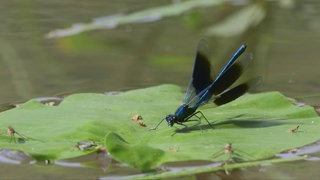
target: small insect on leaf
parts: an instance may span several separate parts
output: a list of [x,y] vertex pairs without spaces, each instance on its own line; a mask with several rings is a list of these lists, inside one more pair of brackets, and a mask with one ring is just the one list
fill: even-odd
[[10,141],[11,143],[13,139],[14,141],[15,143],[16,141],[15,136],[14,136],[16,132],[15,131],[13,127],[12,126],[8,126],[7,130],[7,134],[10,135]]
[[298,130],[300,126],[298,125],[294,128],[292,128],[288,130],[288,131],[292,133],[296,133]]
[[84,151],[89,151],[93,150],[98,146],[94,141],[90,140],[84,140],[77,142],[78,143],[74,146],[77,147],[79,150]]
[[146,127],[146,125],[143,120],[142,116],[139,114],[137,114],[132,117],[132,121],[136,122],[137,124],[143,127]]
[[232,154],[234,152],[232,148],[232,144],[231,143],[227,143],[226,145],[225,143],[224,149],[224,153],[227,154]]
[[26,141],[27,139],[28,141],[28,137],[26,137],[26,136],[19,133],[11,126],[8,126],[7,130],[7,134],[11,135],[10,136],[10,142],[11,144],[12,140],[16,143],[17,142],[15,136],[15,134],[19,135],[21,137],[18,137],[18,143],[25,143]]
[[213,160],[214,159],[221,156],[225,154],[228,154],[230,156],[232,155],[234,151],[233,152],[232,144],[230,143],[228,143],[224,145],[224,148],[218,151],[212,155]]
[[296,148],[288,150],[288,153],[295,154],[299,152],[300,150]]
[[171,147],[173,146],[169,147],[169,151],[174,152],[179,152],[180,151],[179,147]]
[[228,143],[224,145],[224,148],[218,151],[212,155],[212,158],[215,159],[225,155],[227,156],[227,160],[226,158],[225,163],[230,162],[237,163],[247,161],[252,159],[249,154],[238,149],[234,149],[233,145],[230,143]]

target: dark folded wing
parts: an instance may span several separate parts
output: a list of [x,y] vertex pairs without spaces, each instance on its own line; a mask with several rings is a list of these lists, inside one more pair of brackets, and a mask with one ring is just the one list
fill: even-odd
[[215,98],[213,101],[215,104],[219,106],[230,102],[236,99],[245,93],[251,88],[256,86],[260,84],[262,80],[262,77],[258,76],[258,77],[251,79],[248,81],[244,83],[242,83],[230,89],[215,97]]
[[245,51],[246,47],[245,45],[242,45],[229,60],[227,63],[212,83],[206,88],[201,92],[197,96],[201,98],[195,98],[191,101],[192,107],[196,109],[198,107],[205,103],[211,99],[213,95],[218,95],[227,90],[242,74],[252,60],[252,56],[248,55],[243,58],[237,58]]
[[214,81],[208,90],[210,91],[208,92],[214,95],[217,95],[221,93],[231,86],[243,73],[254,57],[250,54],[241,58],[237,59],[244,51],[246,47],[247,46],[242,45],[235,54],[228,62],[226,65]]
[[212,81],[211,74],[211,67],[208,55],[208,46],[206,41],[205,40],[201,40],[198,44],[194,63],[193,67],[192,76],[189,83],[184,99],[184,102],[187,103],[211,84],[213,80]]

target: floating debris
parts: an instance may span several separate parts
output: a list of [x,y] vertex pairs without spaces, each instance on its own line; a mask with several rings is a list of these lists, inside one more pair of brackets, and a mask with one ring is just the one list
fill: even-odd
[[180,150],[180,148],[178,147],[169,147],[169,151],[174,152],[179,152]]
[[142,120],[143,119],[141,115],[139,114],[137,114],[133,116],[132,119],[134,121]]
[[84,140],[77,142],[78,143],[74,146],[77,147],[79,150],[84,151],[89,151],[93,150],[98,146],[94,141],[90,140]]
[[146,127],[146,125],[143,120],[142,116],[139,114],[137,114],[132,117],[132,121],[136,122],[137,124],[143,127]]

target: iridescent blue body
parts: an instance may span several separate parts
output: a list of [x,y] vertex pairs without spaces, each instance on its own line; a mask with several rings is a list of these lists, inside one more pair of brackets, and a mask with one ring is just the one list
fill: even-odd
[[163,120],[166,120],[169,126],[173,126],[175,123],[186,126],[183,123],[188,121],[191,117],[195,116],[201,118],[196,115],[199,114],[210,124],[201,111],[197,111],[198,107],[206,103],[212,99],[215,104],[219,105],[227,103],[237,98],[243,94],[248,90],[248,83],[243,83],[237,86],[232,86],[236,80],[240,77],[246,67],[250,62],[252,57],[240,59],[237,58],[246,50],[246,45],[241,45],[239,48],[229,60],[217,76],[213,80],[211,77],[211,68],[210,63],[208,59],[207,51],[207,43],[203,40],[199,43],[197,51],[193,68],[192,78],[191,79],[185,95],[184,102],[176,111],[174,114],[170,114],[160,121],[154,129],[155,129],[161,124]]
[[195,113],[196,109],[192,108],[190,108],[187,104],[183,104],[178,108],[174,114],[167,115],[166,118],[165,118],[168,123],[169,126],[173,126],[174,123],[180,124],[188,120],[189,118],[189,116],[191,116]]

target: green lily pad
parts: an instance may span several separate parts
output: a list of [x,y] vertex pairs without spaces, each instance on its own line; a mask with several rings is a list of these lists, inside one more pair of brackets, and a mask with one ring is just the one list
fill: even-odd
[[[93,151],[83,151],[75,147],[78,141],[91,140],[100,145],[105,146],[113,158],[119,161],[143,170],[151,170],[165,162],[197,160],[225,161],[230,160],[230,154],[223,153],[223,148],[226,143],[232,143],[234,152],[232,156],[236,156],[244,161],[250,161],[269,158],[282,151],[302,146],[316,141],[320,136],[319,124],[320,120],[313,108],[309,106],[296,106],[292,100],[287,98],[278,92],[273,92],[245,95],[230,103],[216,108],[211,104],[199,108],[214,127],[212,129],[204,119],[200,122],[192,121],[185,123],[188,127],[177,125],[169,128],[166,123],[162,123],[157,130],[149,130],[168,114],[173,112],[182,104],[183,91],[180,87],[173,85],[163,85],[144,89],[134,90],[114,95],[97,94],[91,93],[75,94],[68,97],[58,106],[46,106],[32,99],[20,107],[0,113],[0,126],[4,133],[10,124],[18,133],[28,137],[24,143],[18,143],[10,142],[10,135],[3,133],[0,137],[0,148],[7,148],[21,150],[28,153],[38,160],[55,160],[82,156]],[[130,118],[139,113],[147,127],[140,125]],[[289,131],[299,125],[299,129],[293,133]],[[221,155],[215,156],[219,151]],[[16,133],[16,138],[20,137]]]

